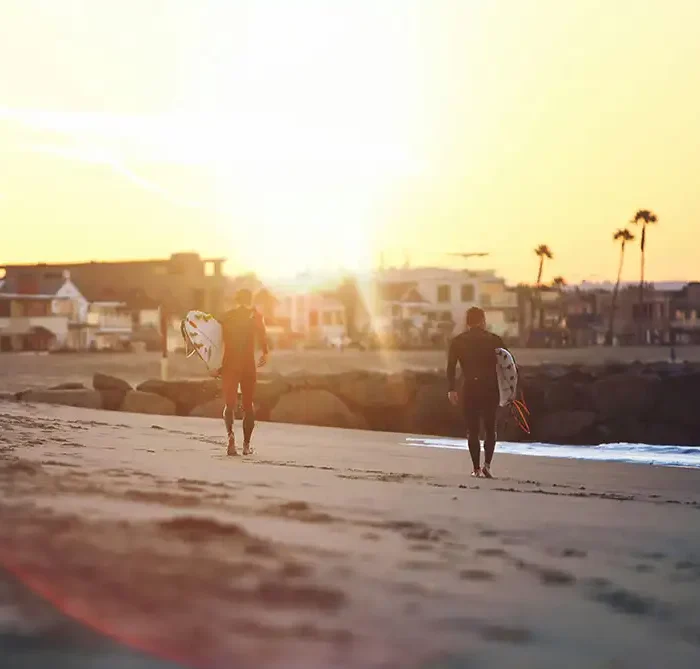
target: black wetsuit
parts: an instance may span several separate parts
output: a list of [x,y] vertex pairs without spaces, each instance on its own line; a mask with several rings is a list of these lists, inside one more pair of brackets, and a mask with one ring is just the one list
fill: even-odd
[[461,391],[461,400],[467,426],[469,448],[475,471],[480,465],[480,446],[479,435],[482,422],[485,433],[484,447],[486,464],[490,464],[495,449],[496,437],[496,414],[499,403],[499,391],[496,367],[496,348],[505,348],[501,338],[481,328],[472,328],[452,339],[449,350],[447,370],[448,391],[456,391],[456,366],[459,361],[462,372],[463,384]]
[[249,444],[255,422],[253,400],[257,378],[257,369],[255,357],[256,345],[260,347],[264,354],[268,354],[268,348],[265,325],[262,315],[254,309],[243,306],[239,306],[225,313],[216,319],[222,324],[224,347],[224,354],[221,372],[225,405],[224,418],[228,434],[232,435],[233,427],[234,411],[237,401],[239,384],[241,390],[244,414],[243,427],[245,444]]

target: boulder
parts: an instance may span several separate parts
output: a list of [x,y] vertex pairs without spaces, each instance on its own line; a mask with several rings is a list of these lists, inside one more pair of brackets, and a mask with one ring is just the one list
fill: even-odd
[[75,382],[66,382],[50,387],[49,390],[82,390],[87,389],[83,383]]
[[522,379],[519,383],[519,391],[533,417],[546,413],[547,393],[549,382],[540,377],[534,377],[530,376]]
[[121,391],[124,393],[132,390],[132,386],[127,382],[119,378],[113,376],[97,373],[93,377],[93,386],[95,390],[102,391]]
[[589,390],[589,386],[567,380],[556,380],[544,386],[544,398],[545,412],[571,411],[582,410],[593,410],[593,405],[592,398]]
[[343,401],[329,391],[321,389],[309,389],[292,391],[282,396],[270,414],[270,420],[274,422],[321,426],[363,429],[367,428],[366,422],[362,416],[351,411]]
[[700,429],[686,425],[676,423],[670,424],[652,423],[643,425],[643,439],[637,440],[642,443],[661,445],[682,446],[687,446],[696,447],[700,446]]
[[220,396],[221,392],[221,383],[218,379],[171,381],[164,381],[153,379],[136,386],[138,391],[155,394],[165,398],[175,404],[177,414],[186,416],[196,407]]
[[653,419],[659,423],[674,424],[695,428],[700,441],[700,412],[698,408],[698,397],[700,397],[700,371],[680,376],[669,377],[662,382],[658,398],[653,409]]
[[63,405],[83,408],[102,409],[102,400],[99,392],[93,390],[83,389],[75,389],[73,390],[30,390],[22,393],[21,400],[27,402],[31,402]]
[[592,384],[591,393],[594,408],[600,415],[602,419],[609,419],[622,416],[641,417],[650,409],[654,401],[659,382],[657,378],[629,373],[622,373],[602,378]]
[[[224,403],[223,398],[217,398],[197,406],[190,412],[189,416],[194,417],[201,417],[222,419],[224,408]],[[269,409],[254,402],[255,415],[257,420],[269,420]],[[235,419],[240,420],[244,417],[239,395],[239,398],[234,409],[234,415]]]
[[335,394],[354,407],[365,409],[392,409],[406,407],[411,400],[416,388],[415,380],[410,375],[402,374],[357,373],[341,375],[338,379],[337,385],[332,388]]
[[0,401],[16,401],[17,397],[15,393],[1,392],[0,393]]
[[126,412],[163,415],[174,415],[176,411],[175,403],[166,398],[154,393],[145,392],[133,390],[126,393],[120,409]]
[[452,406],[447,399],[447,384],[443,381],[419,387],[413,401],[408,410],[406,417],[407,424],[411,432],[422,434],[442,436],[464,437],[466,433],[466,426],[461,408]]
[[564,444],[574,444],[581,443],[581,438],[585,432],[594,426],[597,417],[595,412],[589,411],[574,410],[572,411],[561,411],[548,414],[540,418],[537,425],[536,434],[537,438],[545,443]]
[[109,390],[103,390],[99,391],[102,399],[102,405],[105,410],[116,411],[120,410],[126,394],[126,391],[113,389]]
[[290,390],[304,390],[317,389],[330,390],[335,384],[337,375],[319,374],[310,374],[304,371],[297,371],[285,377],[285,380]]
[[224,402],[222,398],[218,398],[199,405],[192,410],[189,415],[193,417],[222,418],[224,409]]
[[273,408],[276,404],[281,396],[287,392],[290,388],[289,384],[280,376],[269,378],[261,378],[257,381],[255,393],[255,403],[268,410]]

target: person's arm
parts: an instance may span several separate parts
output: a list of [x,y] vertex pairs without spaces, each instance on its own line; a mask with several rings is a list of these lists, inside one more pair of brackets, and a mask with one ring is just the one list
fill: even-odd
[[261,356],[257,366],[261,367],[266,364],[269,350],[267,335],[264,319],[261,314],[256,314],[256,335],[261,351]]
[[449,347],[446,373],[448,388],[448,392],[451,392],[455,390],[456,380],[456,368],[458,360],[457,349],[455,340],[453,339]]
[[456,342],[454,338],[450,345],[448,355],[447,371],[446,371],[448,387],[448,399],[452,405],[457,406],[459,400],[457,391],[456,390],[456,368],[459,356],[458,355]]

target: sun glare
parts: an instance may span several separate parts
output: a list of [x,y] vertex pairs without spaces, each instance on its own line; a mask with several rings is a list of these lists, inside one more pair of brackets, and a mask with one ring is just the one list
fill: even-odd
[[[190,117],[191,137],[181,136],[180,145],[185,153],[210,163],[215,183],[217,211],[235,210],[235,221],[225,215],[220,218],[221,234],[232,247],[234,259],[244,265],[253,259],[238,256],[237,248],[255,249],[255,267],[267,272],[285,272],[333,265],[365,270],[376,256],[374,238],[381,223],[378,211],[388,188],[421,168],[406,131],[413,106],[411,84],[399,77],[412,53],[411,26],[391,25],[391,17],[374,8],[349,12],[330,4],[314,2],[289,5],[260,3],[250,8],[245,38],[234,62],[223,59],[216,65],[218,76],[192,80],[190,101],[196,100],[199,117]],[[392,50],[386,49],[386,30],[392,33]],[[221,81],[231,81],[231,86],[221,86]]]

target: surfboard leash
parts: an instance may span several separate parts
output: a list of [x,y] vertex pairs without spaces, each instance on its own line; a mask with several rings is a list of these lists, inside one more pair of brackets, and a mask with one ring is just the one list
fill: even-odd
[[516,399],[511,402],[511,411],[517,425],[527,434],[531,434],[531,430],[527,416],[530,416],[530,412],[525,402],[524,395],[521,390],[521,399]]

